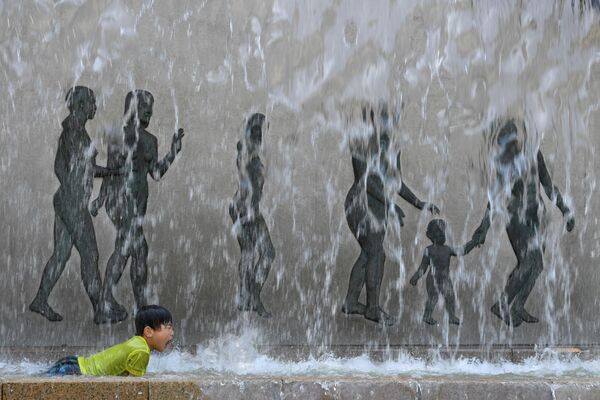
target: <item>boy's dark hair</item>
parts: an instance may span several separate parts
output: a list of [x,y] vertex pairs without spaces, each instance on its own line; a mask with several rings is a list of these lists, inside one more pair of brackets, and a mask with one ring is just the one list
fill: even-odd
[[172,323],[172,316],[169,310],[161,306],[155,305],[148,305],[140,308],[137,312],[135,318],[135,326],[136,330],[135,334],[138,336],[143,336],[144,328],[147,326],[153,329],[159,329],[162,325]]

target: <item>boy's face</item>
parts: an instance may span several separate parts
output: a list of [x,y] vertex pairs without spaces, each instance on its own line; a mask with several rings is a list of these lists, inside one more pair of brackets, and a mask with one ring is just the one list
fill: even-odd
[[173,325],[170,323],[166,324],[162,324],[160,328],[154,329],[148,326],[144,327],[144,336],[150,348],[157,351],[162,352],[167,348],[168,344],[172,341],[174,334]]

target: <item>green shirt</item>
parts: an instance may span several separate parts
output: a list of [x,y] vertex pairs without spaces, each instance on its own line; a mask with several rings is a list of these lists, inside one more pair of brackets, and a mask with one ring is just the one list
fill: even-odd
[[84,375],[102,376],[105,375],[119,376],[123,375],[144,376],[150,357],[150,349],[145,339],[140,336],[133,336],[129,340],[88,357],[78,357],[78,361],[81,372]]

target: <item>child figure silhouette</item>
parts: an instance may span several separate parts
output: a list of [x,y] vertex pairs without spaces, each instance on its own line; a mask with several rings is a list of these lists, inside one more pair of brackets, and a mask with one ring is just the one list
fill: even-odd
[[432,325],[438,324],[436,320],[432,318],[432,312],[437,304],[440,292],[443,296],[445,301],[445,306],[449,316],[449,323],[456,325],[460,325],[460,320],[455,314],[455,295],[449,273],[450,259],[453,256],[468,254],[471,250],[481,244],[473,239],[459,249],[455,249],[446,245],[446,222],[441,219],[435,219],[430,221],[427,228],[426,235],[432,242],[433,244],[427,247],[424,253],[419,267],[410,280],[410,284],[415,286],[420,278],[429,270],[426,280],[427,292],[428,296],[423,317],[423,322]]

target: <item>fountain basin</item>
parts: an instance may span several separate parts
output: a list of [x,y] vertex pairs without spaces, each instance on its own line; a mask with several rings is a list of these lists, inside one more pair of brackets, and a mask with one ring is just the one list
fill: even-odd
[[86,354],[94,351],[88,348],[3,349],[0,359],[0,400],[15,399],[103,399],[107,398],[146,399],[442,399],[600,399],[600,364],[596,348],[559,348],[540,350],[521,348],[490,349],[485,355],[475,349],[435,350],[418,347],[366,352],[350,348],[336,348],[325,354],[306,353],[304,348],[265,348],[249,351],[200,346],[153,356],[145,378],[95,377],[52,377],[42,374],[54,360],[68,354]]

